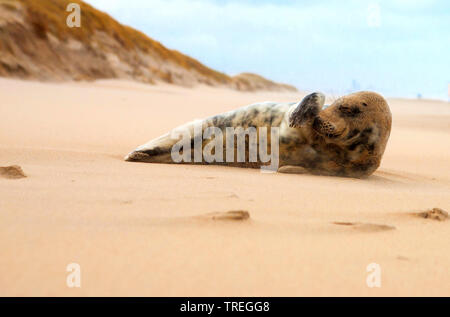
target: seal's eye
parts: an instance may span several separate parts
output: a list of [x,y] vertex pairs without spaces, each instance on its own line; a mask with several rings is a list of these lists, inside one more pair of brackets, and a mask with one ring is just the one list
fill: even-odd
[[343,116],[348,116],[353,117],[359,114],[362,111],[356,106],[350,106],[342,105],[338,107],[339,110]]
[[366,107],[367,107],[367,104],[366,103],[362,103],[363,106]]

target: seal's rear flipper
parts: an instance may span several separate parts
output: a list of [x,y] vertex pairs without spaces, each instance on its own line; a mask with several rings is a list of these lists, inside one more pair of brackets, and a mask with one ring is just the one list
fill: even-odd
[[176,143],[176,140],[172,139],[169,133],[164,135],[145,144],[140,146],[124,157],[125,161],[138,162],[163,163],[172,163],[171,154],[172,145]]
[[130,153],[124,157],[125,161],[136,162],[162,163],[172,163],[171,154],[171,148],[162,148],[156,147],[152,149],[135,150]]
[[183,139],[190,144],[193,142],[193,135],[201,135],[202,131],[202,120],[194,120],[174,129],[174,130],[148,142],[140,146],[130,153],[125,157],[125,161],[156,163],[178,163],[177,159],[174,161],[172,157],[172,151],[175,145]]

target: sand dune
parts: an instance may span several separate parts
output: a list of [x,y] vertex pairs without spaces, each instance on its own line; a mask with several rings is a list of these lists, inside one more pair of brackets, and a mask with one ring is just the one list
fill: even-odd
[[[80,0],[45,0],[33,1],[25,0],[5,1],[1,0],[0,5],[0,26],[1,30],[0,43],[0,77],[30,79],[53,82],[104,79],[123,79],[149,83],[164,82],[189,87],[201,84],[212,86],[226,87],[242,91],[270,90],[275,91],[297,91],[296,87],[271,81],[259,75],[244,72],[233,77],[210,68],[193,58],[175,50],[170,49],[139,31],[120,23],[107,14]],[[80,28],[69,28],[66,22],[68,4],[79,4],[83,22]]]
[[[262,174],[259,170],[210,166],[188,166],[129,163],[122,160],[123,156],[137,146],[184,122],[262,100],[293,101],[302,98],[302,93],[247,93],[201,86],[191,89],[167,85],[152,86],[124,81],[102,81],[90,83],[47,84],[0,79],[0,166],[20,165],[27,177],[22,179],[0,178],[0,295],[66,296],[91,295],[207,296],[390,295],[450,295],[450,265],[449,244],[450,222],[420,217],[416,213],[438,207],[450,211],[450,107],[448,103],[428,100],[389,100],[393,116],[393,130],[381,167],[374,175],[365,180],[322,176],[283,174]],[[378,263],[382,268],[381,288],[368,288],[366,267],[371,263]],[[81,266],[81,288],[68,288],[66,266],[73,261]],[[250,218],[218,222],[217,217],[233,210],[249,211]]]

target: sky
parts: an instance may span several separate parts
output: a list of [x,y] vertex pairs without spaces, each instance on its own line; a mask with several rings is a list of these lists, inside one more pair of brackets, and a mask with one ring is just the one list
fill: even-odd
[[120,22],[136,28],[169,48],[178,50],[197,59],[211,68],[233,75],[243,72],[253,72],[275,81],[292,84],[304,91],[319,91],[338,96],[357,90],[373,90],[390,97],[403,97],[416,98],[419,94],[424,98],[448,99],[450,80],[450,1],[419,0],[355,1],[228,0],[84,0],[95,7],[108,13]]

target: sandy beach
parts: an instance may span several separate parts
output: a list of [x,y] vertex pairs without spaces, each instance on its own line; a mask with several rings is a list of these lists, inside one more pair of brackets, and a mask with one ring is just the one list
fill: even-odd
[[[450,212],[450,106],[447,102],[427,100],[388,99],[393,117],[392,133],[380,168],[366,180],[323,176],[262,173],[258,170],[215,166],[197,166],[131,163],[122,160],[129,151],[185,122],[260,101],[298,101],[305,95],[300,93],[248,93],[204,86],[185,88],[162,84],[150,85],[124,81],[105,81],[56,84],[0,79],[0,166],[20,165],[27,177],[20,179],[0,178],[0,296],[450,296],[450,222],[420,218],[415,213],[438,207]],[[77,262],[81,268],[81,288],[69,288],[66,284],[66,265]],[[251,218],[241,221],[213,220],[208,213],[246,210]],[[381,266],[381,287],[369,288],[366,283],[367,267],[372,262]]]

